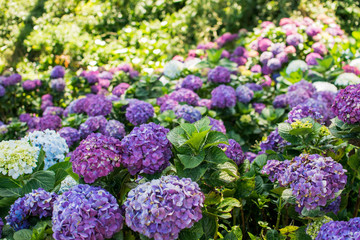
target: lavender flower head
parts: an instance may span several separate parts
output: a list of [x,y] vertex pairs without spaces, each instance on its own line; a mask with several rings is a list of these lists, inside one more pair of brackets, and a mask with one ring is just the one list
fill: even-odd
[[236,104],[236,93],[234,89],[231,86],[221,85],[212,90],[211,94],[212,96],[211,100],[212,102],[212,107],[221,108],[234,107]]
[[89,116],[98,116],[100,115],[105,116],[111,113],[112,107],[112,102],[106,99],[104,96],[100,95],[93,95],[86,97],[86,99],[82,102],[83,104],[83,109],[87,114]]
[[63,78],[65,75],[65,68],[61,66],[58,65],[54,67],[51,72],[50,77],[50,78],[54,79],[59,78]]
[[312,47],[314,51],[314,53],[317,53],[323,56],[324,55],[326,54],[328,50],[327,50],[326,46],[322,43],[321,42],[317,42],[313,44]]
[[245,161],[246,157],[244,153],[241,148],[240,144],[233,139],[229,139],[229,145],[223,144],[219,144],[219,147],[223,149],[225,152],[226,156],[232,160],[238,165],[242,164]]
[[188,105],[177,105],[174,110],[175,114],[178,118],[182,118],[187,121],[191,123],[193,123],[201,119],[202,115],[201,115],[200,111],[193,107]]
[[226,68],[221,66],[217,66],[216,68],[210,70],[208,74],[208,79],[210,82],[217,83],[229,83],[231,80],[230,75],[230,71]]
[[260,146],[261,150],[264,152],[267,150],[272,150],[276,152],[281,152],[284,147],[288,145],[290,145],[290,143],[289,143],[280,136],[278,132],[278,128],[275,129],[275,130],[271,132],[267,138],[265,140],[261,141]]
[[308,65],[312,65],[313,66],[318,65],[317,59],[323,59],[323,58],[320,54],[316,53],[309,53],[306,57],[306,62]]
[[300,120],[303,118],[310,117],[319,122],[320,123],[324,123],[324,117],[321,113],[319,109],[315,108],[305,104],[301,104],[291,109],[293,110],[291,110],[288,114],[288,119],[284,122],[291,123],[292,123],[296,121],[296,120]]
[[275,55],[279,54],[285,51],[285,44],[283,43],[276,43],[272,45],[271,48],[271,52]]
[[312,25],[310,26],[308,26],[306,30],[306,34],[311,37],[313,37],[320,33],[321,33],[322,29],[319,27]]
[[131,86],[127,83],[121,83],[115,87],[112,91],[112,94],[117,96],[119,97],[125,93],[125,91]]
[[288,45],[291,45],[295,47],[297,46],[304,41],[302,35],[297,33],[293,34],[292,34],[288,36],[287,35],[286,41]]
[[175,109],[179,104],[178,102],[172,99],[167,99],[165,102],[164,101],[160,107],[160,111],[163,112],[169,110],[175,110]]
[[209,99],[202,99],[198,101],[198,106],[207,107],[205,108],[211,109],[211,100]]
[[262,86],[255,83],[247,83],[244,85],[254,92],[258,91],[262,91],[263,89],[263,87]]
[[31,119],[28,123],[29,128],[30,130],[34,130],[43,131],[47,129],[52,130],[58,130],[61,126],[61,119],[59,116],[55,115],[46,115],[40,118],[35,117]]
[[17,84],[21,82],[22,78],[23,77],[19,74],[15,73],[16,74],[13,74],[9,76],[4,79],[3,78],[2,85],[6,87],[8,86],[12,86]]
[[102,116],[97,116],[95,117],[89,117],[85,122],[81,124],[79,128],[79,133],[82,140],[92,133],[99,132],[97,131],[101,132],[105,129],[107,122],[106,118]]
[[0,219],[0,239],[2,236],[2,232],[4,224],[3,220],[2,219],[1,217]]
[[288,104],[288,98],[286,94],[280,94],[282,95],[277,95],[274,100],[273,103],[274,108],[285,108]]
[[327,202],[335,198],[337,193],[344,189],[347,180],[346,171],[341,164],[336,162],[330,157],[324,157],[316,154],[310,155],[306,154],[302,154],[290,161],[288,160],[283,161],[271,160],[267,162],[262,171],[263,174],[268,174],[271,181],[278,180],[280,186],[290,187],[296,199],[297,206],[301,208],[304,207],[309,210],[316,209],[317,207],[326,206]]
[[197,105],[199,100],[199,96],[196,93],[189,89],[183,88],[181,88],[173,92],[169,95],[170,99],[174,100],[178,102],[182,102],[186,103],[190,105],[196,106]]
[[169,161],[172,155],[171,147],[173,147],[166,137],[169,130],[161,126],[154,123],[150,123],[148,124],[143,124],[138,127],[136,127],[127,135],[121,140],[121,146],[123,150],[121,156],[123,165],[128,169],[130,174],[134,175],[138,173],[153,174],[162,171],[169,165]]
[[154,114],[154,110],[153,106],[149,103],[143,101],[137,100],[133,100],[129,105],[126,110],[126,119],[131,123],[136,126],[147,122]]
[[332,109],[335,115],[341,120],[349,124],[356,124],[360,122],[360,84],[356,85],[352,85],[348,86],[344,89],[340,90],[337,94],[335,98],[335,101],[332,107]]
[[267,51],[263,52],[260,56],[260,62],[264,65],[266,65],[270,59],[271,59],[275,56],[274,55],[273,53],[269,51]]
[[254,111],[260,114],[261,114],[262,110],[267,107],[266,106],[264,103],[254,103],[253,102],[252,107],[256,110]]
[[60,92],[64,91],[66,84],[64,79],[62,78],[55,78],[57,79],[52,79],[50,85],[51,83],[51,87],[54,91],[59,92]]
[[254,95],[254,92],[247,87],[248,86],[241,85],[237,87],[236,92],[236,96],[238,101],[242,103],[249,103],[252,99]]
[[62,116],[64,110],[60,107],[48,106],[50,107],[47,107],[43,113],[44,117],[46,115],[56,115],[60,117]]
[[54,207],[52,221],[53,238],[57,240],[67,239],[90,240],[101,240],[111,238],[114,234],[122,229],[123,225],[123,218],[121,215],[121,210],[115,197],[105,190],[101,188],[87,185],[77,185],[58,197],[54,203]]
[[212,126],[211,130],[221,132],[225,134],[226,134],[226,129],[222,120],[217,120],[213,118],[209,117],[208,117],[210,121],[210,126]]
[[195,90],[200,89],[203,83],[200,77],[198,77],[194,75],[189,75],[187,76],[186,76],[184,80],[183,80],[181,84],[181,88],[184,88],[189,89],[194,91]]
[[2,97],[6,94],[6,90],[1,84],[0,86],[0,97]]
[[68,146],[69,147],[70,147],[75,143],[79,141],[80,141],[80,135],[78,130],[70,127],[65,127],[61,129],[60,129],[58,133],[59,133],[61,137],[65,139]]
[[258,43],[259,50],[262,52],[267,51],[270,46],[272,45],[272,41],[269,39],[267,38],[263,38],[259,40]]
[[8,224],[16,231],[30,227],[30,224],[28,220],[29,217],[35,217],[44,218],[52,216],[53,205],[55,200],[57,196],[55,193],[50,193],[41,188],[36,190],[32,190],[32,192],[24,195],[24,197],[17,199],[11,207],[9,213],[9,215],[5,218]]
[[27,80],[23,82],[22,85],[23,89],[26,91],[31,91],[35,89],[36,89],[37,86],[35,81],[29,80]]
[[267,64],[268,68],[273,71],[277,70],[281,68],[281,61],[277,58],[273,58],[271,59],[267,62]]
[[357,218],[353,218],[348,221],[349,222],[341,221],[333,221],[323,224],[316,238],[316,240],[328,240],[349,239],[359,239],[360,237],[360,219],[358,216]]
[[121,139],[126,135],[125,128],[124,124],[116,120],[109,120],[106,125],[105,128],[102,129],[102,133],[106,136],[115,137],[113,138]]
[[83,177],[86,183],[92,183],[96,180],[101,177],[106,176],[116,168],[120,166],[121,160],[120,154],[122,150],[120,140],[112,137],[105,136],[99,133],[93,133],[85,139],[81,141],[80,145],[73,151],[70,161],[72,162],[73,171]]
[[148,237],[157,240],[167,239],[172,240],[177,239],[181,230],[187,228],[191,228],[194,224],[202,218],[202,209],[205,198],[197,183],[193,182],[188,178],[184,178],[180,179],[176,176],[162,176],[161,178],[144,183],[131,190],[124,205],[125,209],[125,219],[126,223],[132,230],[140,233]]

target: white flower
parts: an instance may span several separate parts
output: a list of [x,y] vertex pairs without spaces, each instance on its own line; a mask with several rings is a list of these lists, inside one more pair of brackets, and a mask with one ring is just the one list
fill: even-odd
[[314,82],[313,85],[316,89],[318,91],[327,91],[336,93],[338,91],[336,86],[334,84],[327,82],[321,81],[317,81],[319,82]]
[[291,62],[290,62],[286,70],[286,74],[289,75],[293,72],[297,72],[300,68],[303,72],[304,71],[308,70],[308,66],[306,62],[301,60],[295,60]]
[[335,81],[335,85],[341,86],[345,86],[359,84],[360,82],[360,78],[356,75],[353,73],[342,73],[337,77]]
[[164,72],[163,72],[165,76],[171,79],[174,79],[179,77],[184,67],[183,63],[180,62],[176,60],[171,60],[170,62],[166,64],[164,68]]
[[356,68],[360,69],[360,58],[358,58],[353,60],[348,64],[351,66],[358,67]]
[[196,65],[202,61],[200,58],[196,58],[189,60],[184,63],[186,64],[184,64],[187,69],[192,70],[196,69],[197,68]]

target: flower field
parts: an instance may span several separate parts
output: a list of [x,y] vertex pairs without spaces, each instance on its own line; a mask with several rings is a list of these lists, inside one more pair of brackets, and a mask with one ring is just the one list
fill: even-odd
[[127,62],[115,65],[79,67],[75,73],[63,64],[52,67],[50,71],[33,78],[8,70],[0,78],[0,234],[3,239],[24,240],[112,239],[117,240],[173,240],[247,239],[256,240],[294,239],[301,240],[360,239],[360,69],[360,32],[346,33],[334,19],[320,13],[316,18],[303,17],[283,18],[277,23],[264,21],[250,31],[242,29],[234,33],[225,33],[211,41],[198,43],[197,47],[175,56],[162,67],[151,66],[144,69]]

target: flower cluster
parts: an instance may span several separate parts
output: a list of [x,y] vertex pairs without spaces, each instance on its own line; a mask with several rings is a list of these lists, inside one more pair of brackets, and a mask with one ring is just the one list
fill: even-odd
[[126,110],[126,119],[135,126],[138,125],[146,123],[154,114],[154,110],[153,106],[149,103],[143,101],[137,100],[132,100]]
[[123,219],[120,208],[115,197],[105,190],[101,188],[87,185],[77,185],[58,197],[54,203],[52,221],[53,238],[58,240],[63,239],[96,240],[102,240],[110,238],[117,232],[121,230],[123,226]]
[[187,104],[196,106],[197,105],[199,100],[199,96],[196,93],[189,89],[183,88],[181,88],[173,92],[169,95],[169,98],[178,102],[182,102],[187,103]]
[[231,86],[221,85],[212,90],[211,94],[212,96],[211,100],[212,102],[212,107],[220,108],[224,108],[231,107],[235,106],[236,102],[236,93],[234,89]]
[[222,120],[217,120],[213,118],[209,117],[208,117],[210,121],[210,126],[212,126],[211,130],[218,131],[223,133],[226,134],[226,129]]
[[306,233],[314,240],[315,240],[321,228],[324,224],[329,222],[333,220],[330,217],[326,216],[324,216],[324,217],[309,224],[308,225],[306,229]]
[[336,162],[330,157],[325,157],[315,154],[311,155],[303,154],[290,161],[288,160],[283,161],[271,160],[267,162],[262,171],[263,174],[268,174],[271,181],[278,180],[280,186],[289,186],[292,190],[292,192],[296,199],[297,207],[302,208],[304,207],[309,210],[314,209],[319,206],[326,206],[327,201],[334,199],[339,191],[342,191],[346,184],[347,177],[345,174],[346,171],[341,164]]
[[64,161],[66,155],[69,151],[69,149],[65,139],[61,137],[59,133],[58,133],[53,130],[47,130],[43,131],[34,131],[24,138],[25,141],[30,141],[33,146],[43,150],[45,154],[44,164],[45,163],[44,169],[46,169],[57,163]]
[[45,115],[42,117],[35,117],[31,118],[28,122],[29,131],[43,131],[47,129],[52,130],[58,130],[61,126],[61,119],[59,116],[55,115]]
[[89,135],[86,139],[82,140],[80,144],[74,151],[71,156],[70,162],[72,162],[73,171],[83,177],[86,183],[93,183],[97,179],[101,177],[106,176],[113,171],[115,167],[119,167],[121,162],[121,158],[120,154],[122,150],[120,140],[112,137],[105,136],[99,133],[94,133]]
[[290,145],[290,143],[286,141],[280,136],[278,132],[278,128],[275,129],[275,130],[271,132],[267,138],[260,143],[260,147],[263,152],[264,152],[267,150],[272,150],[276,152],[282,151],[282,150],[285,146]]
[[191,106],[187,105],[179,105],[174,108],[175,114],[178,118],[182,118],[187,121],[191,123],[193,123],[201,119],[202,115],[201,115],[200,111]]
[[144,124],[134,128],[132,131],[121,140],[121,146],[123,150],[121,156],[123,165],[129,170],[130,174],[134,175],[138,173],[154,174],[155,173],[163,170],[169,165],[169,161],[172,155],[171,144],[167,138],[168,129],[154,123],[150,123],[148,124]]
[[4,224],[3,220],[2,219],[1,217],[0,219],[0,239],[2,236],[2,232]]
[[338,76],[335,81],[335,85],[342,86],[347,86],[351,85],[360,84],[360,77],[353,73],[348,73],[346,72],[339,75]]
[[315,108],[305,104],[301,104],[293,108],[288,114],[288,120],[286,120],[286,122],[291,123],[297,120],[299,120],[303,118],[310,117],[321,123],[325,122],[324,121],[324,116],[320,113],[319,109]]
[[360,239],[360,219],[358,216],[357,218],[353,218],[346,222],[344,221],[331,221],[322,225],[318,234],[316,238],[316,240],[327,240],[348,239]]
[[20,176],[24,174],[28,174],[32,173],[34,167],[36,167],[37,160],[38,154],[38,148],[33,146],[28,142],[24,140],[12,140],[8,141],[4,141],[0,142],[0,172],[4,175],[10,176],[14,179],[16,179]]
[[68,191],[75,186],[78,185],[78,182],[73,179],[69,174],[65,179],[61,181],[60,188],[58,191],[58,194],[61,194],[67,191]]
[[194,75],[189,75],[185,77],[185,78],[181,83],[181,88],[185,88],[188,89],[193,90],[193,91],[201,88],[203,83],[200,77],[198,77]]
[[125,93],[125,91],[131,86],[127,83],[121,83],[115,87],[114,88],[112,91],[112,94],[117,96],[119,97]]
[[65,68],[61,66],[57,65],[58,66],[55,66],[52,70],[50,74],[50,78],[55,79],[59,78],[63,78],[65,75]]
[[60,107],[48,106],[50,107],[47,107],[43,113],[43,116],[48,115],[56,115],[60,117],[62,116],[64,110]]
[[115,137],[113,138],[121,139],[126,135],[125,128],[124,124],[116,120],[109,120],[106,125],[104,129],[102,129],[102,133],[106,136]]
[[229,145],[223,144],[221,144],[218,146],[224,150],[227,157],[231,159],[238,165],[239,165],[245,161],[246,157],[244,153],[241,148],[240,144],[233,139],[229,139]]
[[68,144],[68,147],[70,147],[80,140],[80,134],[78,130],[70,127],[65,127],[61,129],[57,132],[59,133],[61,137],[65,139],[67,144]]
[[356,85],[347,86],[345,89],[340,90],[336,96],[335,101],[332,107],[332,109],[335,115],[341,120],[347,123],[352,124],[359,123],[360,121],[360,84]]
[[90,134],[98,131],[103,132],[103,129],[105,129],[107,122],[106,118],[103,116],[97,116],[93,117],[89,117],[85,122],[80,125],[79,130],[80,137],[83,139],[90,135]]
[[236,88],[236,96],[238,101],[242,103],[249,103],[252,99],[254,95],[254,92],[246,86],[242,85],[241,85]]
[[25,196],[16,200],[10,209],[9,214],[6,218],[7,223],[16,231],[30,227],[30,224],[28,220],[29,217],[36,217],[43,218],[52,216],[53,205],[55,200],[57,196],[55,193],[50,193],[41,188],[37,189],[38,190],[33,190],[31,193],[25,194]]
[[112,102],[106,99],[104,96],[100,95],[92,95],[87,97],[86,96],[86,101],[83,102],[83,109],[85,113],[89,116],[97,116],[101,115],[104,116],[109,115],[112,109]]
[[177,239],[179,232],[183,229],[192,227],[195,222],[199,221],[202,217],[202,209],[205,198],[197,183],[193,182],[188,178],[179,179],[177,176],[164,176],[159,179],[144,183],[131,190],[124,205],[125,209],[125,219],[127,226],[133,230],[156,240],[168,239],[170,240]]
[[215,67],[217,68],[211,69],[208,73],[208,79],[210,82],[217,83],[229,83],[231,80],[230,76],[230,72],[227,68],[220,66]]
[[50,85],[51,83],[51,87],[54,91],[59,92],[63,92],[65,90],[66,84],[64,79],[62,78],[55,78],[57,79],[52,79]]

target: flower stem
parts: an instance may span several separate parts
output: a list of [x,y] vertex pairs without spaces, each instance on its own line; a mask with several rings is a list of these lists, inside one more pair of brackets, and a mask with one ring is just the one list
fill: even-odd
[[278,230],[280,222],[281,212],[282,208],[281,204],[282,206],[281,196],[279,200],[278,212],[276,224],[275,229]]

